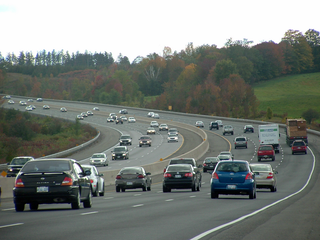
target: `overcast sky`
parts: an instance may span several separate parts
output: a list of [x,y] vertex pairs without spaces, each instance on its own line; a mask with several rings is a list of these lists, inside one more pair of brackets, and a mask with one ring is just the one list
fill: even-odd
[[131,63],[138,55],[145,57],[152,52],[161,55],[164,47],[168,46],[174,51],[181,52],[191,41],[195,47],[206,44],[211,45],[215,44],[221,49],[228,39],[241,40],[245,38],[253,41],[254,45],[264,41],[272,41],[279,43],[287,30],[291,29],[300,31],[304,34],[309,29],[320,31],[319,4],[317,0],[292,1],[284,0],[273,0],[265,1],[249,0],[245,1],[237,0],[199,0],[195,1],[165,0],[158,1],[152,0],[93,0],[87,1],[75,0],[0,0],[0,51],[4,57],[11,51],[18,55],[20,51],[36,53],[43,50],[50,51],[54,50],[84,53],[86,49],[90,52],[111,52],[115,61],[120,54],[128,57]]

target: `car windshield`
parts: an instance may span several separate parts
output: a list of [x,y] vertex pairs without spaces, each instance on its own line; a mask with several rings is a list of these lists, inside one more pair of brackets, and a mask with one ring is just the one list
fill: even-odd
[[273,150],[272,147],[273,146],[262,146],[258,149],[261,150]]
[[140,174],[142,173],[141,169],[137,168],[125,168],[127,169],[122,169],[120,172],[120,174]]
[[271,167],[270,165],[260,164],[258,165],[251,165],[252,172],[253,171],[258,171],[256,172],[262,171],[266,171],[270,172],[271,171]]
[[193,165],[193,163],[194,163],[192,159],[173,159],[170,161],[170,165],[173,164],[189,164]]
[[132,137],[128,136],[121,136],[121,139],[130,139]]
[[123,147],[117,147],[119,148],[114,148],[114,152],[120,152],[125,151],[125,148]]
[[207,158],[206,160],[205,158],[205,163],[214,163],[219,161],[219,159],[217,158]]
[[232,128],[232,126],[225,126],[224,128],[226,129],[227,128]]
[[247,165],[244,163],[237,163],[231,162],[233,163],[227,162],[229,163],[220,163],[218,166],[216,171],[223,172],[247,172],[248,170]]
[[10,166],[11,165],[23,165],[32,158],[14,158],[11,162]]
[[149,140],[151,138],[149,137],[142,137],[139,139],[144,140]]
[[185,171],[189,171],[191,170],[190,166],[186,164],[187,165],[178,165],[180,166],[173,165],[169,165],[167,169],[167,172],[176,172]]
[[23,167],[21,171],[25,173],[32,172],[59,172],[68,171],[71,169],[69,161],[55,160],[44,160],[42,161],[30,161]]
[[102,154],[95,154],[91,157],[94,158],[103,158],[106,157]]

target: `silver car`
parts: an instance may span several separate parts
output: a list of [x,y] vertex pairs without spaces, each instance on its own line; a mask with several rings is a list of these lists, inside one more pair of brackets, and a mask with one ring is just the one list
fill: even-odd
[[87,177],[90,179],[92,191],[92,195],[95,196],[104,196],[105,186],[104,181],[103,174],[100,174],[95,166],[87,165],[81,165],[85,172],[88,170],[90,170],[91,174]]
[[168,133],[168,135],[167,139],[168,143],[171,142],[178,142],[178,133],[173,132],[169,132],[171,133]]
[[247,148],[247,138],[243,136],[238,136],[240,137],[236,137],[234,140],[234,146],[236,150],[238,147],[243,147]]
[[272,164],[262,163],[257,163],[253,164],[250,164],[250,166],[252,170],[255,174],[256,186],[258,188],[266,188],[271,190],[271,192],[276,192],[277,190],[277,183],[276,174],[278,174],[278,172],[273,169],[271,165]]
[[89,161],[90,163],[90,165],[101,166],[108,166],[109,162],[109,161],[106,154],[104,153],[96,153],[92,155]]

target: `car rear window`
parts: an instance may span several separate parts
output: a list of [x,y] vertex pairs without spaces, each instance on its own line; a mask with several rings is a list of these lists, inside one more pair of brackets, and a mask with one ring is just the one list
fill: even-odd
[[189,165],[178,165],[180,166],[174,165],[169,165],[167,169],[168,172],[172,172],[183,171],[189,171],[191,170]]
[[225,172],[247,172],[248,170],[247,165],[244,163],[220,163],[218,166],[216,171]]
[[140,174],[142,173],[141,169],[135,168],[127,168],[129,169],[124,169],[120,171],[120,174]]
[[237,138],[236,141],[246,141],[246,139],[244,138]]
[[15,158],[11,161],[11,165],[23,165],[31,159],[32,158]]
[[303,146],[306,144],[302,141],[300,142],[299,140],[299,142],[295,142],[294,141],[293,146]]
[[55,160],[44,160],[42,161],[30,161],[27,163],[26,164],[21,171],[25,173],[32,172],[60,172],[72,170],[71,169],[69,161]]
[[189,164],[193,165],[193,163],[194,163],[192,159],[173,159],[170,161],[170,165],[173,164]]
[[271,171],[271,166],[269,165],[252,165],[251,168],[253,171],[258,171],[256,172],[263,171]]
[[261,150],[272,150],[274,149],[270,146],[262,146],[258,149]]
[[124,151],[127,149],[124,147],[120,147],[122,148],[117,147],[119,148],[115,148],[114,151],[115,152],[119,152]]

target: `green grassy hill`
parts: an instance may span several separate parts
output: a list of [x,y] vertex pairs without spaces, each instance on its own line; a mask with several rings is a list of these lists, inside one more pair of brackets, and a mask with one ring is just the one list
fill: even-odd
[[269,106],[273,112],[273,113],[280,114],[288,113],[288,117],[295,118],[301,117],[302,113],[310,108],[320,112],[320,73],[313,73],[309,74],[302,74],[278,78],[260,83],[256,84],[253,86],[255,94],[260,102],[259,111],[266,111]]

